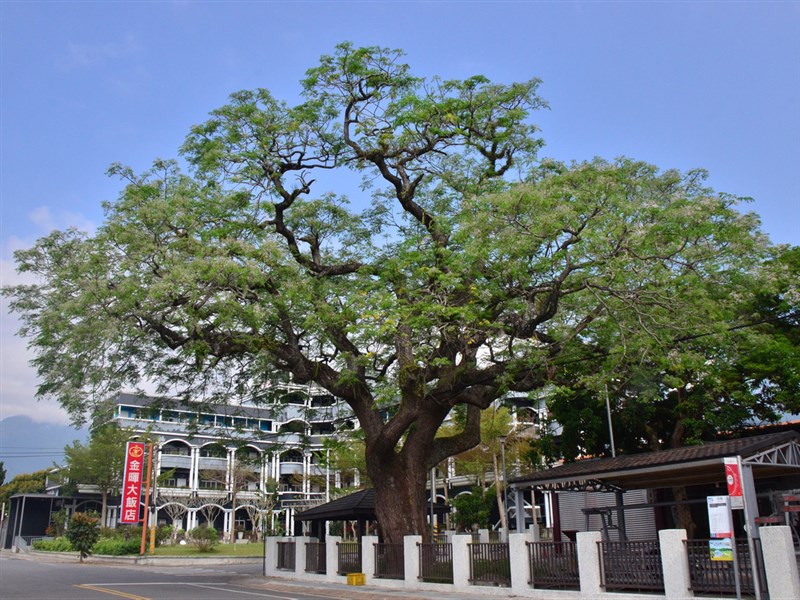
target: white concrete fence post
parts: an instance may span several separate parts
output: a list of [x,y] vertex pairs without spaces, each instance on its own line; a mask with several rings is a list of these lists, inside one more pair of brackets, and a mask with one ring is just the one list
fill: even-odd
[[688,554],[685,542],[687,538],[685,529],[667,529],[658,531],[661,554],[661,559],[664,579],[665,595],[667,599],[681,600],[695,597],[690,589],[691,583],[688,561]]
[[470,550],[469,545],[471,542],[471,536],[465,535],[459,535],[453,537],[452,547],[453,569],[453,583],[456,590],[466,590],[470,588]]
[[603,592],[600,569],[600,560],[598,542],[601,542],[601,532],[597,531],[577,532],[577,548],[580,583],[580,591],[582,595],[593,598],[601,595]]
[[796,599],[800,598],[800,578],[798,574],[798,566],[789,526],[770,526],[760,528],[761,542],[769,595],[771,600]]
[[422,536],[411,535],[409,536],[404,536],[404,573],[406,586],[415,587],[418,585],[418,577],[420,572],[419,565],[419,552],[417,544],[422,542]]
[[530,590],[528,572],[529,566],[527,542],[530,541],[530,535],[522,533],[512,533],[509,537],[509,553],[510,563],[511,585],[512,592],[523,593]]
[[278,572],[277,567],[277,543],[280,538],[276,536],[267,536],[265,542],[264,576],[276,576]]
[[375,546],[379,541],[378,536],[362,536],[362,546],[361,550],[362,558],[361,572],[365,574],[365,580],[367,584],[371,584],[374,580],[375,566]]
[[326,554],[326,575],[325,580],[331,582],[340,582],[341,580],[337,572],[338,568],[338,543],[342,540],[341,536],[328,536],[326,539],[326,544],[325,548]]
[[306,560],[306,553],[307,549],[306,544],[312,541],[312,538],[304,536],[294,537],[295,543],[295,573],[301,575],[305,574]]

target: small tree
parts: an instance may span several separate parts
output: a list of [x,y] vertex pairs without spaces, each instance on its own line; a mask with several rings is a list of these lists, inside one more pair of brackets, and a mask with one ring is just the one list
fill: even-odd
[[54,537],[60,537],[64,535],[67,526],[68,516],[65,508],[62,508],[51,515],[51,523],[47,530],[49,530],[48,535],[52,535]]
[[169,516],[172,525],[171,532],[171,542],[174,543],[177,537],[177,533],[182,527],[182,517],[189,510],[185,503],[186,498],[167,494],[159,493],[158,500],[159,506],[159,510],[163,511]]
[[100,519],[103,526],[107,523],[107,513],[108,495],[119,489],[122,482],[125,450],[125,445],[130,436],[130,432],[120,428],[114,423],[102,425],[93,430],[88,444],[84,446],[76,440],[71,446],[65,446],[65,457],[67,464],[67,474],[71,482],[99,486],[102,500]]
[[266,489],[258,492],[255,498],[249,499],[243,508],[245,509],[254,529],[257,541],[261,541],[264,527],[264,520],[269,518],[278,501],[277,484],[273,479],[266,482]]
[[475,526],[479,528],[484,527],[488,527],[492,501],[492,496],[476,486],[469,494],[465,493],[453,498],[451,503],[455,509],[455,513],[452,517],[455,522],[461,529],[469,531]]
[[69,526],[66,532],[66,536],[73,548],[80,553],[80,563],[85,558],[91,554],[91,549],[99,538],[100,529],[97,517],[90,514],[77,512],[73,515],[69,522]]
[[200,526],[193,529],[189,532],[189,537],[191,541],[197,548],[201,552],[211,552],[218,541],[218,535],[215,528],[206,526]]

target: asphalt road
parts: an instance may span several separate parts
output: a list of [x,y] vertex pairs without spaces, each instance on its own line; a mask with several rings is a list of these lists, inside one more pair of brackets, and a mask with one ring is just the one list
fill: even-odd
[[[112,600],[120,598],[131,600],[258,600],[328,600],[332,599],[373,600],[426,600],[431,596],[400,590],[383,590],[347,587],[340,584],[309,583],[261,577],[261,563],[230,565],[168,567],[98,562],[79,563],[74,556],[56,558],[32,554],[12,554],[5,551],[0,554],[0,599],[5,600]],[[452,593],[436,593],[437,600],[467,600],[481,596]]]

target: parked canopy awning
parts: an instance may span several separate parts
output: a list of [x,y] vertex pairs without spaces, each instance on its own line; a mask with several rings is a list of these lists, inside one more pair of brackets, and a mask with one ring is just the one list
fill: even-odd
[[725,481],[724,457],[741,456],[743,464],[753,466],[753,478],[760,479],[800,472],[800,434],[792,430],[770,434],[719,441],[661,451],[619,456],[612,458],[580,460],[510,480],[511,489],[576,490],[611,491],[633,489],[662,488],[680,485],[695,485]]

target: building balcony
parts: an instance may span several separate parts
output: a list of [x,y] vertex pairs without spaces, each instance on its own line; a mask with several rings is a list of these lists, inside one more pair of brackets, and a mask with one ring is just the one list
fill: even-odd
[[280,466],[280,475],[302,475],[303,471],[303,464],[298,462],[282,462]]
[[199,469],[216,470],[225,470],[227,467],[227,458],[203,457],[199,457]]
[[161,458],[161,468],[183,468],[187,469],[191,468],[191,457],[186,455],[166,454],[162,453]]

